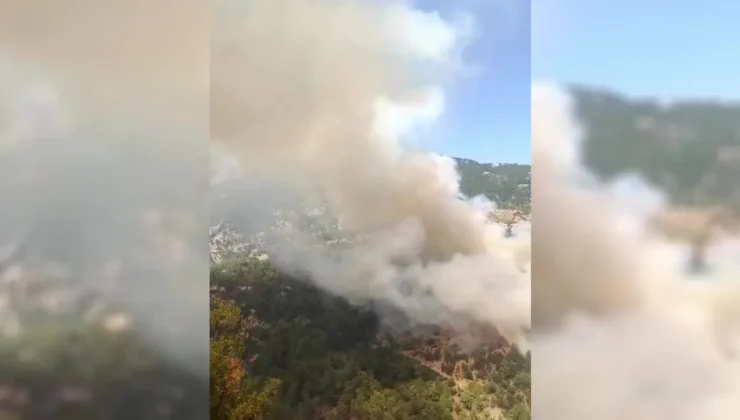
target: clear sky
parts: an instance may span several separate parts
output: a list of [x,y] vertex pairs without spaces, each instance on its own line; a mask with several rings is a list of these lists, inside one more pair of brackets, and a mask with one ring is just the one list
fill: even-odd
[[656,0],[646,1],[631,0],[611,1],[575,0],[532,0],[533,47],[532,52],[532,78],[569,82],[577,82],[609,87],[632,95],[657,97],[671,99],[690,96],[731,98],[740,100],[740,1],[725,0],[681,1]]
[[649,1],[537,0],[523,0],[418,0],[413,3],[423,9],[439,11],[444,17],[461,8],[474,13],[479,32],[478,36],[464,53],[466,62],[479,66],[482,72],[476,76],[456,81],[447,91],[445,111],[432,132],[430,147],[442,153],[490,162],[530,162],[529,119],[530,79],[544,79],[609,87],[628,94],[673,99],[684,97],[716,97],[740,100],[740,1],[725,0],[683,1],[653,0]]
[[465,62],[477,68],[477,74],[457,80],[447,89],[445,110],[432,131],[431,148],[443,154],[474,159],[483,162],[530,163],[530,28],[529,1],[515,0],[420,0],[415,2],[417,7],[439,11],[443,17],[460,9],[474,13],[478,35],[462,54]]

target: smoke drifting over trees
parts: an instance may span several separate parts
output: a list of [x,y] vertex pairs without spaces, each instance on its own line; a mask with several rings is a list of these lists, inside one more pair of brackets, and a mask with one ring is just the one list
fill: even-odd
[[[643,194],[624,195],[612,184],[579,183],[589,173],[581,164],[581,139],[584,134],[575,119],[571,99],[566,92],[548,84],[537,84],[532,90],[533,192],[535,229],[532,245],[534,272],[532,306],[533,327],[532,338],[534,391],[533,413],[537,419],[612,419],[635,418],[664,419],[735,419],[740,412],[740,384],[737,379],[740,365],[736,350],[739,336],[737,265],[726,253],[717,253],[713,271],[699,280],[685,270],[686,254],[650,223],[650,218],[663,210],[664,200],[644,185],[632,190]],[[562,378],[579,378],[564,383]]]
[[[454,44],[433,55],[410,47],[400,23],[406,14],[419,13],[399,2],[324,1],[286,1],[216,2],[215,19],[225,17],[213,34],[211,65],[211,120],[214,145],[237,158],[246,177],[255,185],[268,185],[231,204],[251,209],[255,215],[271,213],[264,206],[283,200],[289,193],[299,196],[317,194],[329,204],[330,211],[341,218],[342,230],[363,238],[337,253],[295,231],[290,241],[310,243],[301,254],[273,256],[289,270],[308,271],[319,286],[356,300],[379,299],[390,301],[418,322],[455,322],[467,318],[493,325],[512,341],[524,343],[529,323],[529,279],[520,242],[503,240],[501,228],[486,222],[490,206],[482,200],[466,201],[459,199],[459,176],[451,159],[407,149],[399,137],[377,129],[377,102],[386,98],[400,104],[414,103],[434,83],[445,79],[453,69],[444,58],[457,52]],[[420,63],[438,70],[420,73]],[[257,215],[247,222],[260,225]]]

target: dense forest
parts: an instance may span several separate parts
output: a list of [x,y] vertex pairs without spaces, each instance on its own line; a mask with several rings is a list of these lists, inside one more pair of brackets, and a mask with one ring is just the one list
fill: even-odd
[[585,129],[584,150],[586,165],[604,179],[611,179],[616,175],[624,173],[637,173],[667,193],[669,198],[676,204],[699,206],[722,205],[740,211],[740,112],[740,102],[732,103],[713,100],[684,100],[667,103],[647,98],[633,98],[608,90],[574,85],[571,89],[575,97],[578,116]]
[[473,352],[464,352],[438,329],[426,336],[384,333],[375,312],[350,306],[344,299],[333,296],[280,272],[266,260],[245,257],[213,265],[211,273],[211,419],[389,419],[530,419],[530,359],[501,342],[478,348]]

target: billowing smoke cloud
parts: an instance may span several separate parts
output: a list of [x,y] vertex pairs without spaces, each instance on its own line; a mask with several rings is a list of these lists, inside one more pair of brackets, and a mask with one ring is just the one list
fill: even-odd
[[[138,1],[76,0],[60,2],[1,0],[0,7],[0,181],[3,203],[0,213],[0,243],[4,251],[2,269],[2,342],[33,327],[29,313],[53,315],[89,309],[78,305],[85,295],[96,294],[110,304],[120,306],[142,330],[171,356],[204,373],[207,368],[207,255],[206,246],[208,191],[208,6],[195,1]],[[40,276],[48,283],[38,297],[33,279]]]
[[[309,241],[311,250],[289,257],[279,251],[275,257],[288,268],[307,271],[319,285],[358,301],[377,299],[391,301],[418,322],[450,322],[460,316],[493,326],[513,341],[522,341],[529,326],[529,287],[526,246],[502,239],[501,229],[486,222],[485,205],[459,199],[458,175],[451,160],[407,147],[398,136],[412,129],[397,118],[378,122],[379,113],[392,108],[395,117],[422,101],[428,105],[418,116],[428,121],[441,111],[444,98],[434,84],[444,82],[460,67],[458,34],[471,34],[469,18],[461,17],[457,26],[451,26],[434,14],[419,11],[400,1],[320,0],[257,0],[246,2],[216,0],[213,16],[219,23],[213,27],[211,70],[211,122],[215,146],[237,157],[245,177],[254,185],[270,185],[231,205],[250,210],[254,215],[246,223],[267,230],[267,225],[254,221],[287,190],[301,194],[317,192],[341,219],[342,229],[363,238],[340,251],[331,251],[319,241]],[[291,241],[307,240],[294,232]]]
[[533,417],[539,420],[592,419],[596,420],[625,419],[675,420],[697,418],[717,420],[738,418],[740,411],[740,286],[736,260],[739,250],[729,241],[709,258],[716,269],[701,278],[687,274],[685,250],[673,244],[651,221],[663,207],[663,200],[643,185],[639,194],[625,196],[625,188],[595,184],[579,161],[580,130],[572,114],[569,96],[555,86],[535,83],[532,90],[533,182],[533,226],[532,259],[534,266],[532,305],[533,326],[531,338],[533,357]]

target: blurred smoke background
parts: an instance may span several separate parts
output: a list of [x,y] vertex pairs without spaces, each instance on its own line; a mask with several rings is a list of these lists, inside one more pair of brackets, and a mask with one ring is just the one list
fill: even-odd
[[699,4],[659,1],[648,3],[629,1],[611,4],[573,0],[535,0],[532,4],[533,40],[532,71],[533,220],[532,253],[532,293],[533,413],[538,420],[584,419],[721,420],[740,417],[740,265],[740,96],[735,79],[740,64],[733,54],[740,8],[734,3],[718,0]]
[[56,3],[34,0],[0,0],[0,269],[0,419],[207,418],[208,317],[208,129],[208,3],[199,1],[75,0]]

